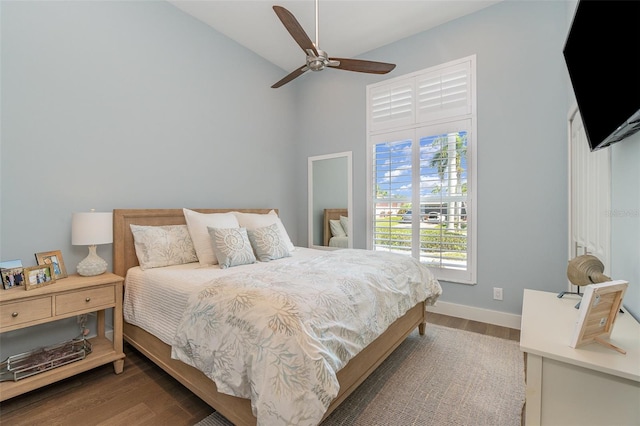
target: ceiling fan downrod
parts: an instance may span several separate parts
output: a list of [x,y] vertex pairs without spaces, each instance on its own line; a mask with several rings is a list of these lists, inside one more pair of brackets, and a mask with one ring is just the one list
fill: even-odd
[[319,17],[318,19],[319,13],[319,0],[315,0],[315,45],[316,49],[319,49]]

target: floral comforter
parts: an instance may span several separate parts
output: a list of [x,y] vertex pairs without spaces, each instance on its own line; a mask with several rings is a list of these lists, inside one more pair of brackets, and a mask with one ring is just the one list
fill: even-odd
[[362,250],[339,250],[317,257],[286,263],[272,262],[261,273],[241,272],[215,279],[204,289],[192,295],[173,344],[172,356],[201,370],[215,382],[220,392],[251,399],[252,409],[260,425],[315,425],[320,422],[330,403],[338,395],[339,385],[336,374],[350,359],[382,333],[392,323],[421,300],[432,305],[441,293],[441,287],[428,269],[412,258],[395,254]]

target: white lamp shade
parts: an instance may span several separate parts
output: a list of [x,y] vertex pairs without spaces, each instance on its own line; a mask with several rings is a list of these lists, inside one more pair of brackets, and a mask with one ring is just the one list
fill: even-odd
[[81,213],[73,213],[72,220],[72,245],[91,245],[108,244],[113,242],[113,220],[111,212],[83,212]]

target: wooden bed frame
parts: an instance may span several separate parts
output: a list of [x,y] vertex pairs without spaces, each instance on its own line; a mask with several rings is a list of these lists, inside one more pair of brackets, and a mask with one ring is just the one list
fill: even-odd
[[[171,358],[171,347],[149,333],[138,327],[124,321],[123,334],[126,341],[176,379],[235,425],[256,425],[256,418],[252,413],[250,400],[228,395],[218,392],[215,383],[198,370],[182,362]],[[340,385],[339,395],[333,400],[324,417],[325,418],[357,388],[396,348],[417,326],[420,334],[424,335],[426,324],[425,302],[420,302],[395,322],[380,336],[351,360],[337,374]],[[152,226],[186,224],[182,209],[114,209],[113,214],[114,219],[113,228],[114,236],[113,255],[114,273],[125,278],[128,269],[138,265],[130,224]],[[272,209],[192,209],[204,213],[217,213],[235,211],[254,213],[267,213]]]
[[348,217],[348,209],[324,209],[324,217],[323,240],[323,246],[329,246],[329,242],[332,236],[330,225],[330,220],[339,220],[341,215],[342,216]]

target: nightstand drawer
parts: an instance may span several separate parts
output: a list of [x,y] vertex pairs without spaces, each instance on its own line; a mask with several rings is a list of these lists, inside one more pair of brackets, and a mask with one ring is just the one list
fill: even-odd
[[43,297],[36,299],[12,303],[3,304],[0,313],[0,329],[4,329],[10,327],[48,318],[52,316],[52,308],[51,297]]
[[100,288],[83,290],[75,292],[56,296],[56,300],[55,304],[56,308],[56,316],[79,311],[84,311],[103,306],[113,304],[115,304],[115,290],[113,286]]

